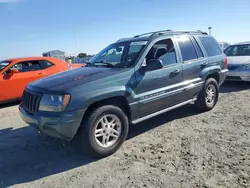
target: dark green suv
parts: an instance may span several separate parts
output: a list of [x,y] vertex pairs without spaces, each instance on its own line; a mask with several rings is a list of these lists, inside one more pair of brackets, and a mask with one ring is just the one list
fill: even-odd
[[112,154],[121,146],[127,136],[130,124],[134,124],[187,104],[194,102],[197,107],[204,111],[210,110],[216,105],[218,98],[218,87],[223,83],[228,72],[227,67],[227,60],[218,43],[213,37],[202,31],[180,31],[164,30],[143,34],[130,38],[122,39],[108,46],[90,60],[86,66],[47,77],[29,84],[23,94],[23,99],[19,108],[22,119],[43,134],[71,141],[77,134],[80,139],[75,139],[76,142],[80,142],[84,150],[97,156],[102,157]]

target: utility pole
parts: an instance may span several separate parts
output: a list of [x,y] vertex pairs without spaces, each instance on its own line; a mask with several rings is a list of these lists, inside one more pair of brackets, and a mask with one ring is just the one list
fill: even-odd
[[76,54],[77,52],[76,53],[77,49],[77,45],[76,38],[75,27],[74,30],[74,46],[75,50],[74,48],[75,54],[76,57],[78,55]]
[[212,27],[210,27],[212,26],[208,27],[209,33],[209,35],[211,35]]

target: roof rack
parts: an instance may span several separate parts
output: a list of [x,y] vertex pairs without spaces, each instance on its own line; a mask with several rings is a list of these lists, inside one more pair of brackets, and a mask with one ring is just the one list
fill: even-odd
[[129,38],[122,38],[116,41],[117,42],[121,42],[127,39],[131,39]]
[[182,30],[176,31],[178,30],[174,30],[168,29],[170,30],[165,30],[150,32],[134,36],[134,38],[140,37],[148,35],[150,35],[150,37],[157,35],[170,34],[182,34],[186,33],[193,34],[202,34],[207,35],[207,33],[200,30],[188,30],[184,31],[186,30],[180,31]]

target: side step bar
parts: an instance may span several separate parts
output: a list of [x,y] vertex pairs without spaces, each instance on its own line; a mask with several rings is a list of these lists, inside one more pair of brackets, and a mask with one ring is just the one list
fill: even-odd
[[136,124],[143,121],[159,115],[172,110],[188,104],[191,103],[192,103],[198,99],[196,98],[191,99],[189,100],[176,105],[162,110],[148,115],[138,119],[132,121],[133,124]]

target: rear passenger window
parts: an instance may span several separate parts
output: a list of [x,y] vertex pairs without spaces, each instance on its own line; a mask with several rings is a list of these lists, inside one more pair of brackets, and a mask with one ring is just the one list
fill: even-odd
[[42,69],[45,69],[54,65],[48,61],[44,60],[43,60],[39,61],[39,62]]
[[177,41],[179,45],[183,60],[183,61],[187,61],[191,60],[196,59],[198,58],[195,48],[191,40],[188,36],[180,36],[182,37],[177,37]]
[[41,67],[38,61],[29,61],[25,62],[22,62],[22,72],[26,72],[33,71],[41,70]]
[[211,37],[199,37],[199,38],[207,53],[208,57],[214,56],[222,54],[221,48],[220,47],[217,41]]
[[204,57],[204,55],[198,43],[194,37],[193,40],[192,40],[196,50],[198,57],[199,58]]

